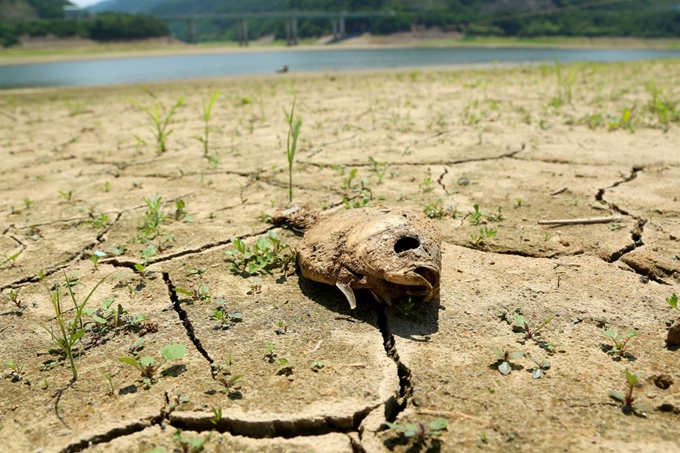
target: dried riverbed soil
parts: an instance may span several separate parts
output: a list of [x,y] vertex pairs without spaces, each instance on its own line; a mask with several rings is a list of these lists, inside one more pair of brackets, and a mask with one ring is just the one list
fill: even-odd
[[[521,451],[673,452],[680,450],[680,351],[664,344],[669,326],[679,315],[664,300],[680,290],[680,61],[564,66],[559,80],[554,67],[269,76],[148,85],[166,107],[187,96],[172,122],[167,152],[158,155],[144,108],[154,100],[136,87],[20,91],[0,93],[0,152],[2,156],[0,218],[0,333],[0,432],[5,450],[16,452],[142,452],[182,448],[173,435],[180,428],[186,441],[203,437],[206,451],[290,452]],[[358,292],[358,308],[352,312],[339,289],[303,279],[293,268],[248,277],[230,272],[226,253],[237,236],[249,246],[270,231],[295,248],[301,232],[271,226],[263,213],[288,204],[285,116],[294,100],[302,127],[293,174],[293,199],[314,209],[344,209],[345,205],[407,206],[427,211],[443,233],[442,301],[397,309],[377,304],[368,293]],[[42,326],[57,329],[49,288],[77,275],[76,296],[80,301],[106,275],[87,306],[97,308],[109,297],[129,315],[145,315],[146,321],[97,333],[92,320],[76,350],[77,380]],[[145,339],[139,355],[160,356],[161,347],[180,342],[189,350],[181,359],[164,364],[146,389],[139,371],[117,359],[132,355],[139,338]],[[540,379],[531,379],[535,364],[526,357],[515,359],[512,374],[502,375],[492,349],[523,351],[552,365]],[[640,374],[640,387],[633,392],[642,409],[630,415],[608,396],[611,390],[626,391],[625,370]],[[442,417],[449,423],[439,438],[426,434],[406,440],[383,423],[426,425]],[[156,239],[140,240],[140,227],[156,194],[167,216]],[[201,103],[217,90],[224,92],[214,106],[208,159],[195,136],[202,134]],[[622,356],[614,352],[602,328],[638,333]],[[520,313],[534,326],[554,317],[533,340],[513,330],[513,313]],[[543,226],[539,220],[619,216],[611,223]],[[214,371],[243,377],[224,394],[212,380]],[[212,318],[219,304],[238,321],[224,324]],[[71,301],[63,300],[64,318],[72,319]],[[287,370],[278,361],[284,357],[293,367]],[[95,269],[94,252],[104,252]],[[9,298],[18,291],[19,309]]]

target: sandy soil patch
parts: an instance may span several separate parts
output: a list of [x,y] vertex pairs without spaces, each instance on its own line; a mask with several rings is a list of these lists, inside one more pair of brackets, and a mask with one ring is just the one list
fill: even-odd
[[[150,107],[155,100],[136,87],[18,91],[0,93],[0,151],[3,157],[0,209],[0,353],[4,378],[0,380],[0,431],[10,452],[190,451],[191,444],[209,451],[333,452],[442,451],[677,451],[680,398],[677,347],[665,345],[667,330],[679,315],[665,301],[680,292],[680,196],[679,61],[562,67],[560,80],[551,66],[448,71],[438,70],[238,78],[149,85],[158,101],[169,107],[184,95],[186,102],[172,119],[166,152],[158,153],[147,115],[140,106]],[[294,249],[302,233],[266,223],[268,211],[288,205],[285,114],[296,97],[302,128],[293,174],[293,200],[319,210],[373,205],[406,206],[426,211],[443,235],[442,300],[415,306],[384,307],[360,291],[357,310],[351,311],[339,289],[305,280],[291,268],[250,275],[229,271],[233,237],[250,246],[271,232]],[[61,311],[66,327],[75,314],[68,287],[80,302],[106,276],[90,300],[74,350],[78,379],[43,325],[57,333],[60,325],[50,295],[61,289]],[[534,380],[535,363],[525,356],[512,359],[512,373],[503,376],[493,349],[523,352],[552,365]],[[611,391],[627,391],[625,371],[640,373],[633,414],[608,396]],[[196,137],[204,133],[201,105],[218,89],[207,156]],[[163,364],[147,376],[118,358],[145,356]],[[543,226],[539,220],[616,217],[609,223]],[[602,330],[636,334],[619,354]],[[550,320],[532,339],[516,325],[515,315],[522,315],[532,328]],[[163,362],[164,346],[185,344],[186,355]],[[444,418],[449,426],[436,437],[428,424]],[[384,424],[414,425],[410,438]]]

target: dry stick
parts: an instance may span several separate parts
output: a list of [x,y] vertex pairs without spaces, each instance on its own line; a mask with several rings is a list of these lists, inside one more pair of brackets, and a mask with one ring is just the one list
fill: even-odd
[[558,225],[581,224],[594,224],[603,223],[620,222],[623,218],[620,216],[614,216],[610,217],[595,217],[589,218],[567,219],[545,220],[538,221],[538,225]]
[[557,195],[566,191],[569,188],[566,186],[553,192],[549,195],[553,196]]
[[476,422],[483,425],[489,425],[490,422],[476,417],[459,412],[455,411],[430,410],[426,409],[422,409],[417,412],[422,415],[430,415],[447,417],[456,417],[465,418]]

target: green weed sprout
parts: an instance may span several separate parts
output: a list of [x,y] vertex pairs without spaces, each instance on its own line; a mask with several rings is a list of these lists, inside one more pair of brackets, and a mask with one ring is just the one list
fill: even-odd
[[678,303],[679,299],[677,294],[675,293],[673,293],[671,297],[666,298],[666,302],[673,308],[677,310],[680,310],[680,308],[678,308]]
[[473,206],[474,212],[469,212],[468,214],[470,218],[470,223],[473,225],[478,225],[482,223],[482,217],[483,215],[480,209],[478,204],[474,204]]
[[471,235],[471,240],[474,247],[479,247],[483,245],[486,239],[491,239],[497,235],[497,230],[488,228],[484,226],[479,229],[479,235]]
[[195,136],[196,139],[203,144],[204,152],[203,157],[208,157],[209,149],[209,137],[210,133],[214,131],[214,127],[210,126],[210,123],[212,112],[213,107],[218,97],[222,94],[220,91],[215,91],[207,104],[204,99],[202,102],[203,111],[202,114],[202,119],[204,123],[203,134],[202,136]]
[[276,375],[282,375],[289,376],[293,374],[294,366],[293,364],[289,362],[286,358],[279,358],[276,362],[281,368],[277,371]]
[[287,155],[289,178],[289,201],[292,202],[292,170],[297,144],[298,138],[302,124],[301,120],[298,120],[293,127],[294,114],[296,99],[294,99],[290,115],[285,112],[289,126],[286,152],[287,150]]
[[554,319],[554,315],[544,321],[539,325],[535,329],[531,327],[528,321],[522,316],[517,313],[514,313],[513,317],[515,325],[524,333],[527,339],[532,339],[546,326]]
[[19,298],[20,288],[16,290],[12,289],[7,293],[0,293],[1,297],[11,302],[18,308],[21,313],[27,308],[27,304]]
[[173,440],[180,446],[182,453],[199,453],[203,451],[205,443],[209,438],[209,436],[199,436],[192,438],[188,438],[182,435],[182,431],[178,429],[172,436]]
[[175,288],[175,293],[185,295],[190,297],[193,302],[208,301],[212,298],[208,286],[200,282],[197,286],[190,290],[182,288]]
[[215,329],[221,329],[226,330],[236,323],[243,321],[243,315],[240,313],[227,313],[226,304],[226,300],[220,297],[215,300],[217,307],[215,308],[210,316],[211,320],[217,321],[221,324]]
[[32,384],[29,378],[25,376],[25,370],[23,366],[17,364],[11,360],[5,360],[4,363],[5,366],[10,369],[10,372],[3,377],[10,379],[12,383],[13,382],[18,382],[23,381],[28,385]]
[[633,413],[637,415],[645,416],[644,412],[644,407],[636,403],[633,394],[634,389],[638,387],[639,383],[639,376],[637,373],[633,374],[626,370],[625,373],[627,388],[625,394],[618,391],[612,390],[610,391],[609,396],[613,399],[624,404],[623,409],[625,414]]
[[[65,355],[68,359],[73,376],[73,381],[77,380],[78,374],[77,369],[75,364],[73,351],[74,347],[81,339],[85,332],[85,329],[82,322],[82,317],[85,311],[86,305],[96,290],[104,281],[109,276],[106,276],[99,280],[81,303],[78,302],[73,291],[74,281],[64,274],[66,281],[65,286],[67,289],[75,311],[73,319],[70,322],[65,319],[61,304],[61,299],[63,295],[60,285],[56,284],[51,289],[43,279],[45,286],[48,292],[56,318],[55,317],[58,329],[56,333],[52,327],[48,328],[42,324],[41,327],[50,334],[52,340]],[[41,271],[39,278],[43,275]]]
[[321,361],[315,361],[311,363],[310,368],[313,370],[311,371],[317,372],[325,367],[324,363]]
[[146,386],[147,388],[156,381],[155,375],[159,368],[166,364],[169,361],[177,360],[185,355],[187,351],[185,344],[170,344],[172,345],[167,345],[161,349],[162,362],[156,364],[156,359],[151,356],[143,356],[138,359],[131,357],[119,357],[119,361],[132,366],[140,371],[142,376],[142,381]]
[[542,361],[530,356],[527,352],[526,357],[533,361],[536,365],[532,372],[532,379],[540,379],[543,375],[545,371],[550,369],[551,365],[551,362],[546,360]]
[[276,354],[277,356],[275,349],[275,344],[272,343],[268,341],[265,341],[265,347],[267,348],[267,352],[265,355],[265,359],[266,357],[271,364],[275,361]]
[[2,262],[2,266],[3,265],[9,262],[10,264],[10,268],[14,267],[18,258],[22,253],[22,251],[20,251],[16,253],[11,255],[1,255],[6,259]]
[[501,363],[498,365],[498,369],[501,374],[505,375],[509,375],[512,370],[512,364],[509,360],[515,359],[521,357],[525,355],[525,351],[518,351],[512,352],[506,351],[502,351],[494,347],[491,347],[492,352],[496,355]]
[[150,121],[152,130],[157,146],[157,152],[161,154],[167,151],[167,141],[173,130],[168,128],[172,119],[180,107],[185,103],[185,96],[180,97],[176,103],[168,110],[164,103],[159,100],[153,92],[146,88],[142,88],[143,91],[153,98],[153,103],[151,107],[148,107],[137,104],[147,115]]
[[254,275],[263,272],[268,272],[277,267],[281,267],[286,270],[295,257],[294,253],[290,251],[290,244],[283,243],[274,231],[269,231],[267,236],[261,236],[254,245],[248,248],[240,238],[235,238],[231,241],[235,249],[225,251],[227,261],[232,261],[229,270],[235,273],[247,272],[249,274]]
[[138,228],[143,238],[149,239],[153,239],[162,232],[161,226],[167,219],[167,215],[164,210],[161,202],[163,198],[157,194],[152,197],[144,197],[143,199],[147,207],[147,209],[144,214],[144,222]]
[[614,344],[612,351],[617,354],[621,357],[623,357],[627,351],[628,343],[634,337],[638,336],[638,332],[634,330],[629,331],[625,334],[619,333],[614,329],[608,329],[600,331],[603,335],[611,340]]
[[227,374],[222,377],[216,377],[215,380],[206,381],[207,384],[220,385],[222,388],[218,391],[221,393],[230,393],[235,389],[235,385],[242,380],[242,375],[235,375]]
[[99,250],[97,250],[91,255],[90,259],[93,263],[95,272],[97,269],[98,271],[98,263],[100,259],[107,256],[108,255],[104,252]]
[[417,443],[425,443],[426,440],[431,437],[437,437],[441,435],[443,430],[446,430],[448,425],[447,420],[443,419],[437,419],[426,425],[422,423],[418,423],[417,425],[411,424],[407,424],[401,425],[388,422],[385,422],[389,429],[406,438],[415,438]]

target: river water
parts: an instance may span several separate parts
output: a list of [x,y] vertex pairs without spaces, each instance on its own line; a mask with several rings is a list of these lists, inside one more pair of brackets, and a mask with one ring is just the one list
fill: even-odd
[[450,66],[497,62],[508,63],[552,62],[556,58],[563,63],[580,61],[603,62],[666,58],[680,58],[680,50],[616,49],[515,48],[417,48],[392,49],[328,50],[280,50],[248,52],[232,52],[190,55],[137,57],[18,65],[0,65],[0,88],[42,87],[51,86],[93,86],[136,83],[177,79],[258,74],[270,74],[286,65],[291,72],[350,70],[401,67]]

